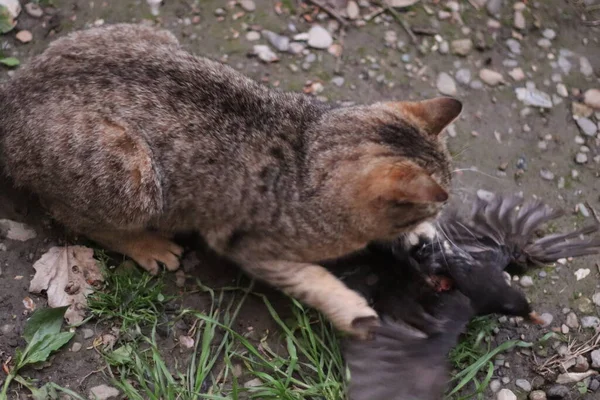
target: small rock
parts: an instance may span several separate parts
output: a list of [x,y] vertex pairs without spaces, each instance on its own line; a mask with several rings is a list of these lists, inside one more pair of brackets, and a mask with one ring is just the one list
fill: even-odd
[[597,390],[600,389],[600,380],[596,379],[590,380],[590,384],[589,382],[588,389],[593,392],[599,391]]
[[92,329],[86,328],[82,330],[83,337],[84,339],[88,339],[94,336],[94,331]]
[[581,319],[581,326],[584,328],[595,328],[600,326],[600,320],[598,317],[592,316],[583,316]]
[[590,62],[587,58],[582,56],[579,61],[580,61],[580,71],[583,75],[587,77],[591,77],[594,73],[593,68]]
[[489,385],[490,389],[493,393],[497,393],[501,388],[502,383],[501,382],[500,380],[492,380]]
[[471,39],[459,39],[457,40],[453,40],[451,43],[451,48],[453,53],[462,56],[467,56],[471,51],[473,47],[473,43]]
[[251,41],[256,41],[260,39],[261,38],[261,34],[259,32],[255,31],[248,31],[246,35],[246,40]]
[[526,21],[522,11],[518,10],[514,11],[514,16],[513,25],[516,29],[523,30],[526,28]]
[[593,113],[593,109],[585,104],[576,102],[573,102],[572,105],[572,110],[571,110],[574,117],[583,117],[587,118],[591,117]]
[[542,327],[546,327],[550,326],[553,321],[553,315],[549,313],[544,313],[539,317],[541,318],[543,322]]
[[540,390],[535,390],[529,394],[529,400],[546,400],[547,398],[546,394],[544,391]]
[[456,80],[461,84],[468,86],[471,81],[471,71],[468,69],[464,68],[458,70],[455,75]]
[[522,54],[521,53],[521,46],[520,42],[515,39],[510,38],[512,39],[507,39],[506,42],[505,42],[511,53],[518,55]]
[[562,324],[561,327],[561,333],[566,334],[568,334],[570,330],[568,326],[564,324]]
[[74,342],[71,347],[71,352],[79,352],[81,350],[82,346],[83,345],[79,342]]
[[538,40],[537,45],[540,47],[544,49],[548,49],[552,46],[552,42],[549,40],[545,38],[542,38]]
[[479,78],[485,83],[490,86],[496,86],[499,84],[504,82],[504,79],[501,73],[488,69],[482,69],[479,73]]
[[279,60],[278,56],[271,50],[269,46],[265,45],[254,45],[254,54],[257,55],[260,60],[266,63],[270,63],[275,62]]
[[[591,272],[589,268],[581,268],[577,270],[574,273],[575,276],[577,281],[581,280],[587,277]],[[578,205],[579,207],[577,208],[581,209],[582,203],[579,203]]]
[[246,382],[245,382],[243,386],[246,388],[250,388],[255,387],[262,385],[262,382],[259,378],[255,378],[251,380]]
[[547,38],[545,39],[553,40],[556,36],[556,32],[552,29],[548,29],[550,28],[546,29],[542,32],[543,37]]
[[331,83],[339,87],[343,86],[344,82],[345,81],[343,77],[339,76],[336,76],[331,79]]
[[288,37],[280,35],[274,32],[267,30],[262,30],[262,36],[265,37],[274,48],[281,52],[287,52],[289,48],[290,41]]
[[105,400],[119,396],[119,391],[115,388],[104,384],[102,385],[96,386],[90,389],[89,396],[91,399],[100,400]]
[[581,117],[576,120],[576,122],[581,132],[585,135],[590,137],[594,137],[596,134],[598,129],[595,123],[589,119],[584,117]]
[[324,28],[319,25],[315,25],[309,30],[308,35],[308,46],[319,49],[327,49],[333,43],[333,39],[330,33]]
[[20,30],[15,36],[20,42],[24,43],[28,43],[32,41],[33,40],[33,36],[31,32],[27,30]]
[[518,379],[515,381],[515,385],[521,389],[526,392],[530,392],[532,389],[531,383],[528,381],[524,379]]
[[180,335],[179,338],[179,342],[183,349],[191,349],[194,347],[195,341],[192,337],[185,335]]
[[584,164],[588,162],[588,158],[586,154],[582,153],[577,153],[575,158],[575,162],[578,164]]
[[525,75],[522,69],[520,68],[513,68],[509,73],[510,77],[516,81],[520,81],[524,79],[525,77]]
[[592,367],[598,369],[600,369],[600,349],[598,349],[591,352]]
[[505,389],[500,390],[496,395],[496,400],[517,400],[517,398],[515,394],[510,390],[505,388]]
[[551,398],[555,397],[556,398],[564,398],[568,396],[569,394],[569,390],[566,386],[560,385],[555,385],[551,387],[546,391],[547,396],[551,397]]
[[503,0],[488,0],[486,4],[486,9],[490,16],[494,16],[492,17],[498,16],[503,4]]
[[450,46],[448,42],[446,41],[442,41],[439,46],[439,50],[440,54],[448,54],[450,50]]
[[591,108],[598,110],[600,110],[600,89],[588,89],[584,94],[584,103]]
[[600,292],[596,292],[592,297],[592,301],[595,305],[600,307]]
[[0,5],[6,7],[10,16],[14,19],[17,18],[21,11],[21,6],[19,0],[0,0]]
[[558,83],[556,86],[557,93],[562,97],[568,97],[568,91],[566,87],[563,83]]
[[305,45],[305,44],[297,42],[294,42],[290,43],[288,51],[292,54],[299,54],[303,52],[306,46]]
[[576,362],[573,368],[574,373],[575,372],[585,372],[590,368],[589,363],[586,358],[582,355],[579,355],[576,360]]
[[37,18],[38,18],[42,17],[44,13],[42,8],[36,3],[30,2],[32,3],[27,3],[24,8],[25,8],[26,13],[32,17]]
[[526,105],[543,108],[552,108],[553,104],[550,95],[537,89],[533,87],[528,87],[524,88],[515,88],[516,97]]
[[439,92],[445,95],[451,96],[455,96],[457,92],[456,84],[453,79],[449,74],[443,72],[438,75],[436,85]]
[[6,336],[14,332],[15,328],[15,325],[13,324],[6,324],[1,327],[0,328],[0,333],[1,333]]
[[477,90],[479,90],[483,88],[483,82],[482,82],[479,80],[474,80],[469,84],[470,88]]
[[533,279],[529,276],[525,275],[521,277],[519,282],[521,286],[526,288],[530,287],[534,285]]
[[240,0],[238,4],[246,11],[248,12],[252,12],[256,10],[256,5],[254,1],[255,0]]
[[22,223],[10,220],[4,219],[0,219],[0,232],[5,236],[3,237],[12,240],[23,241],[27,241],[36,237],[37,235],[35,231],[30,227]]
[[555,179],[555,174],[552,172],[546,169],[543,169],[540,171],[540,175],[542,179],[546,180],[551,181]]
[[354,20],[358,18],[360,14],[359,6],[358,5],[355,1],[349,1],[346,10],[347,15],[350,20]]
[[567,316],[565,321],[566,325],[570,328],[575,329],[579,327],[579,322],[577,316],[574,312],[570,312]]

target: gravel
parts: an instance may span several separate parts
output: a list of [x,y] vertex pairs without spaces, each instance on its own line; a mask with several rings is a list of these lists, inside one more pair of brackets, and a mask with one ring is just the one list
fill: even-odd
[[262,36],[265,37],[274,48],[281,52],[287,52],[289,48],[290,40],[288,37],[280,35],[274,32],[267,30],[262,30]]
[[588,118],[584,117],[579,117],[576,121],[577,124],[581,132],[585,135],[590,137],[594,137],[597,133],[598,129],[596,125],[593,121]]
[[330,33],[324,28],[319,25],[315,25],[309,30],[308,35],[308,46],[318,49],[326,49],[333,44],[333,39]]
[[460,39],[456,40],[452,40],[451,45],[452,53],[462,56],[467,56],[471,51],[473,47],[473,43],[471,39]]
[[600,326],[600,320],[598,317],[592,316],[584,316],[582,317],[581,318],[581,326],[584,328],[595,328]]
[[504,81],[503,75],[501,73],[488,69],[482,69],[479,73],[479,78],[485,83],[490,86],[496,86]]
[[569,390],[566,386],[562,385],[555,385],[551,387],[546,391],[547,396],[552,397],[550,398],[555,397],[561,399],[567,397],[569,394]]
[[526,392],[530,392],[532,390],[532,386],[530,382],[528,380],[524,379],[518,379],[515,381],[515,385],[521,389]]
[[510,390],[505,388],[505,389],[500,390],[496,395],[496,400],[517,400],[517,396]]
[[519,282],[522,287],[526,288],[530,287],[534,285],[533,279],[529,276],[525,275],[521,277]]
[[455,74],[455,78],[457,82],[463,85],[468,86],[471,81],[472,76],[470,70],[466,68],[463,68],[458,70]]
[[438,77],[436,82],[436,86],[439,92],[442,94],[450,96],[455,96],[457,93],[457,89],[456,84],[453,78],[448,74],[443,72],[438,75]]

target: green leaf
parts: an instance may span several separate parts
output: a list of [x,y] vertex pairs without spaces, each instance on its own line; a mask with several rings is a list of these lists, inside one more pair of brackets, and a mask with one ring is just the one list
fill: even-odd
[[46,334],[45,336],[41,336],[39,330],[34,336],[30,344],[26,350],[22,366],[26,364],[31,364],[47,360],[51,353],[59,349],[69,342],[74,335],[74,332],[63,332],[55,334]]
[[111,353],[106,356],[107,361],[111,364],[116,366],[120,365],[124,365],[132,362],[134,360],[132,359],[133,349],[129,343],[125,345],[120,347],[115,350]]
[[0,58],[0,63],[9,67],[14,67],[20,65],[20,61],[17,58],[13,57],[7,57],[5,58]]
[[35,311],[25,325],[23,336],[28,343],[31,343],[34,336],[40,331],[39,337],[41,338],[49,334],[55,334],[59,333],[62,325],[64,315],[69,306],[63,306],[65,307],[38,309],[40,310]]

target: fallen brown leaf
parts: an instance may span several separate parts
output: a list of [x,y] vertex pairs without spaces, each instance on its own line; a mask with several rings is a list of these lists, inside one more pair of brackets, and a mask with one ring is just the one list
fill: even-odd
[[29,291],[33,293],[47,292],[48,302],[50,307],[70,306],[65,315],[65,320],[70,324],[82,322],[87,304],[87,296],[93,291],[93,287],[104,281],[96,261],[93,257],[93,250],[83,246],[68,246],[66,247],[52,247],[33,265],[36,273],[30,284]]

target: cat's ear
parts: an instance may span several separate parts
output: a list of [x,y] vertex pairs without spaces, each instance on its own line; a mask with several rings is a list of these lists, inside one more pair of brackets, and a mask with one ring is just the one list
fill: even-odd
[[362,195],[366,195],[371,199],[382,199],[388,201],[399,202],[422,203],[441,203],[448,200],[448,192],[439,184],[423,169],[417,165],[409,161],[403,162],[389,162],[381,163],[373,167],[369,172],[361,188]]
[[416,102],[399,102],[390,104],[400,109],[404,116],[432,136],[437,136],[451,123],[460,115],[463,107],[461,102],[451,97],[440,97]]

